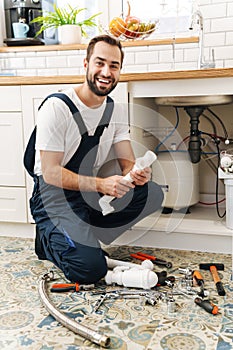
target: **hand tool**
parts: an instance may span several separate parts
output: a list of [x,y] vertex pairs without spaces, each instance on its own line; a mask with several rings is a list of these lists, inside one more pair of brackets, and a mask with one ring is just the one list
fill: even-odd
[[212,303],[208,300],[204,300],[198,297],[196,298],[194,299],[196,300],[194,300],[197,305],[201,307],[206,311],[211,314],[215,315],[217,314],[219,310],[217,306]]
[[153,264],[165,266],[165,267],[170,268],[172,267],[172,263],[170,262],[164,261],[166,260],[159,259],[154,256],[146,254],[141,252],[136,252],[138,253],[133,254],[135,253],[130,254],[131,257],[138,259],[144,261],[142,260],[147,260],[147,259],[152,261],[153,263]]
[[104,301],[107,297],[107,295],[105,292],[103,295],[102,293],[94,305],[92,312],[93,312],[95,313],[104,302]]
[[158,287],[161,286],[167,286],[171,288],[174,286],[175,281],[175,277],[173,276],[167,276],[167,272],[166,271],[162,271],[160,272],[156,272],[156,273],[158,277],[158,282],[156,286]]
[[178,268],[178,271],[182,274],[183,274],[187,277],[191,276],[193,272],[193,270],[189,267],[185,268]]
[[200,287],[200,291],[196,294],[200,297],[203,298],[203,297],[207,297],[209,295],[209,291],[207,291],[204,287],[204,280],[202,275],[199,270],[194,270],[192,274],[194,280],[196,284]]
[[94,284],[86,285],[81,285],[77,283],[74,284],[70,283],[59,283],[57,284],[53,284],[50,290],[52,292],[56,292],[58,293],[71,291],[75,291],[77,292],[81,290],[87,290],[92,289],[94,288]]
[[223,296],[226,294],[222,283],[218,274],[218,270],[224,270],[224,264],[220,263],[201,263],[199,266],[199,268],[205,270],[209,270],[211,273],[215,284],[217,289],[218,295]]
[[192,273],[192,275],[194,279],[194,280],[197,284],[199,286],[202,288],[204,288],[204,281],[203,277],[199,271],[198,270],[194,270]]

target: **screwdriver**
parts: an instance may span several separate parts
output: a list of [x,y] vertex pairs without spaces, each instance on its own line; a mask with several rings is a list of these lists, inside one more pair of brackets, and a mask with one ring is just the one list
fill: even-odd
[[81,290],[85,290],[94,288],[94,286],[93,284],[87,285],[81,285],[78,283],[70,284],[72,283],[65,284],[67,283],[59,283],[57,284],[53,284],[50,290],[51,292],[55,292],[59,293],[64,292],[73,291],[77,292]]
[[204,280],[201,273],[197,270],[194,270],[192,273],[193,278],[195,282],[200,288],[200,292],[197,293],[198,296],[202,298],[205,297],[207,297],[209,295],[209,291],[204,288]]
[[212,303],[208,300],[201,300],[203,299],[196,297],[198,298],[194,298],[196,299],[194,300],[197,305],[201,307],[206,311],[211,314],[215,315],[218,314],[218,310],[219,311],[217,306]]
[[202,287],[203,289],[204,285],[204,280],[201,274],[198,270],[194,270],[192,273],[194,279],[198,286]]

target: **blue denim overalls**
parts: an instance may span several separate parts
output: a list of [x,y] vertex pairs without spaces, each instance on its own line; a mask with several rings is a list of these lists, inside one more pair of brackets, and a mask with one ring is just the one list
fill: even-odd
[[[66,190],[45,183],[42,176],[33,175],[34,179],[34,189],[30,202],[31,212],[37,226],[37,240],[40,238],[43,249],[42,255],[61,269],[70,281],[82,283],[95,283],[105,275],[107,271],[105,255],[100,245],[99,240],[105,243],[111,242],[141,219],[160,208],[163,198],[161,187],[152,182],[142,186],[136,186],[134,190],[127,193],[122,199],[113,201],[115,212],[104,217],[97,202],[101,195],[96,192],[86,192]],[[67,95],[58,93],[48,96],[42,104],[50,97],[57,97],[62,99],[69,107],[82,136],[79,147],[65,167],[70,170],[81,175],[93,176],[92,171],[96,157],[100,138],[110,121],[114,105],[112,99],[108,96],[105,110],[93,136],[89,136],[83,120],[77,108]],[[34,162],[26,149],[25,156],[25,167],[32,172]],[[27,164],[29,161],[31,170]]]

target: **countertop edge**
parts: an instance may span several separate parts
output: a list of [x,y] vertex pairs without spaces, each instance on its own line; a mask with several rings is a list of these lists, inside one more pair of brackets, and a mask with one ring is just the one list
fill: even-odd
[[[233,68],[218,68],[220,69],[212,68],[214,69],[197,70],[175,71],[147,72],[149,73],[122,73],[120,77],[120,82],[148,81],[163,80],[186,79],[195,79],[212,78],[233,77]],[[84,82],[84,75],[70,76],[72,75],[66,75],[62,76],[0,76],[0,86],[6,86],[29,85],[38,85],[61,84],[78,84]]]

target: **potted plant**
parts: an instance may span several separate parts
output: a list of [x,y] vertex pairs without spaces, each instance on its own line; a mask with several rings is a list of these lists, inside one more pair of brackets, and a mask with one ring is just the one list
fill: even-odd
[[95,19],[100,13],[95,14],[88,18],[83,20],[78,20],[78,16],[81,12],[86,10],[86,8],[80,8],[76,7],[74,8],[68,4],[67,7],[61,8],[57,7],[55,3],[54,7],[54,11],[50,12],[46,12],[43,16],[39,16],[33,19],[30,23],[37,23],[41,26],[39,30],[36,34],[36,37],[44,31],[53,28],[58,28],[59,32],[59,42],[62,44],[74,44],[81,43],[82,36],[87,37],[87,34],[84,27],[92,27],[97,26]]

